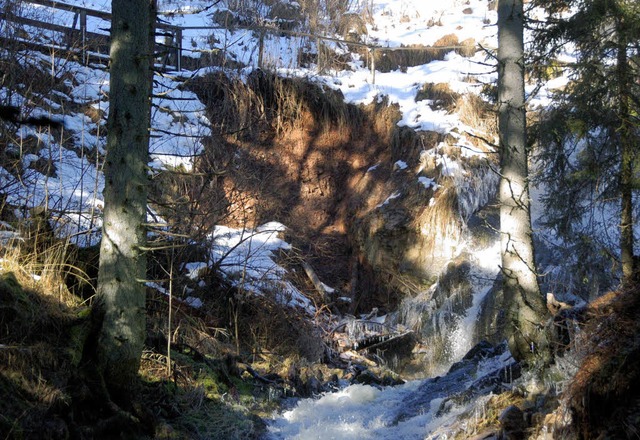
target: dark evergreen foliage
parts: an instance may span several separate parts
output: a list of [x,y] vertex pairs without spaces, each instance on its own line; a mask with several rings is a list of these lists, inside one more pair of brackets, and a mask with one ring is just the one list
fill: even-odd
[[[543,184],[545,211],[542,223],[554,231],[563,242],[557,251],[574,261],[578,275],[567,289],[586,288],[590,285],[612,282],[605,274],[594,271],[580,275],[579,268],[593,265],[611,270],[611,264],[603,264],[607,259],[616,266],[621,263],[624,278],[633,253],[634,236],[622,232],[631,230],[620,225],[633,224],[632,199],[638,187],[632,175],[637,166],[639,130],[640,84],[637,80],[640,69],[640,6],[636,1],[574,0],[555,1],[535,0],[531,5],[545,8],[547,15],[544,21],[530,21],[533,32],[533,73],[542,79],[547,79],[559,69],[569,69],[573,80],[564,88],[556,92],[554,103],[542,116],[534,131],[538,147],[536,155],[538,168],[537,184]],[[560,63],[556,61],[565,51],[572,52],[575,46],[576,63]],[[616,278],[620,271],[614,270]]]

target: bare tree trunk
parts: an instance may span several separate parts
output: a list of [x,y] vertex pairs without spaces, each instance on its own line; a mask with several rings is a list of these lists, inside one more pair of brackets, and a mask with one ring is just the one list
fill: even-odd
[[620,171],[620,191],[621,197],[620,240],[622,275],[622,286],[628,286],[632,283],[634,276],[634,244],[633,221],[633,198],[632,200],[634,173],[634,146],[631,122],[630,102],[631,78],[629,62],[627,52],[628,43],[627,38],[627,31],[624,27],[624,18],[619,18],[616,24],[618,41],[616,75],[618,91],[618,118],[620,122],[618,129],[620,137],[621,158]]
[[500,0],[498,6],[498,69],[498,101],[501,163],[500,206],[502,269],[506,319],[506,334],[512,354],[516,359],[531,364],[540,359],[546,362],[549,356],[548,347],[543,329],[546,310],[536,276],[531,227],[526,136],[526,116],[524,82],[523,0]]
[[142,248],[146,239],[147,175],[150,115],[151,65],[155,0],[112,0],[110,86],[110,105],[108,119],[107,153],[104,169],[105,180],[104,197],[105,204],[98,281],[98,299],[94,310],[100,325],[97,352],[98,367],[104,378],[111,395],[128,395],[136,381],[145,335],[145,288],[143,283],[146,273],[146,257]]

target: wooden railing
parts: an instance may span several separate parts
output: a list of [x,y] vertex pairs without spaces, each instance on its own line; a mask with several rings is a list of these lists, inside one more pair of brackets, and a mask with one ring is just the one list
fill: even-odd
[[[111,13],[68,4],[52,0],[23,0],[22,4],[32,4],[56,10],[74,13],[73,22],[70,26],[53,23],[33,14],[22,15],[8,9],[0,12],[0,19],[19,24],[59,33],[62,37],[61,41],[47,44],[46,47],[53,47],[58,50],[65,50],[79,54],[84,62],[88,62],[91,57],[107,61],[109,50]],[[156,36],[165,37],[165,43],[156,43],[156,54],[163,64],[168,64],[177,70],[182,70],[182,28],[161,22],[156,22]],[[105,33],[90,32],[87,28],[87,17],[93,17],[101,19],[109,23],[108,27],[104,28]],[[33,47],[43,47],[42,43],[22,38],[19,43]]]
[[[61,33],[64,40],[63,44],[55,49],[70,51],[80,54],[85,64],[91,58],[97,58],[103,61],[108,60],[109,44],[109,28],[104,29],[104,34],[89,31],[87,27],[87,17],[95,17],[110,23],[111,19],[111,14],[107,12],[76,6],[53,0],[25,0],[21,2],[36,5],[58,10],[74,13],[73,23],[70,27],[41,20],[36,17],[25,17],[10,11],[0,11],[0,18],[12,22]],[[287,35],[294,37],[311,39],[315,41],[328,41],[363,48],[368,55],[372,76],[372,83],[375,83],[375,67],[376,51],[413,51],[424,50],[424,47],[386,47],[308,33],[257,25],[249,27],[234,26],[234,29],[240,29],[259,33],[257,65],[263,68],[264,46],[264,39],[266,34]],[[165,38],[164,44],[156,42],[156,54],[161,68],[181,71],[185,65],[185,61],[194,59],[194,57],[185,57],[183,45],[183,30],[218,30],[227,28],[211,26],[182,27],[156,21],[156,37],[160,36]],[[431,49],[446,50],[464,49],[464,45],[430,47]],[[42,47],[42,44],[22,39],[20,43],[31,46]]]

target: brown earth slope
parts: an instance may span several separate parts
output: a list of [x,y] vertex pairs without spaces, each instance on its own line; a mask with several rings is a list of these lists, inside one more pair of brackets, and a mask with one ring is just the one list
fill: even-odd
[[400,116],[397,108],[382,102],[360,107],[344,103],[342,95],[301,79],[281,78],[259,71],[253,73],[245,83],[220,74],[200,78],[191,85],[208,108],[210,119],[218,129],[216,136],[209,140],[200,166],[202,170],[220,169],[219,179],[204,192],[203,200],[215,200],[214,191],[223,188],[229,215],[225,221],[236,226],[255,226],[270,221],[280,221],[290,229],[287,238],[301,253],[303,258],[313,266],[322,280],[328,280],[341,291],[349,292],[353,254],[348,232],[365,194],[370,199],[382,181],[367,182],[367,188],[362,188],[362,180],[369,168],[379,163],[388,164],[390,160],[392,139]]

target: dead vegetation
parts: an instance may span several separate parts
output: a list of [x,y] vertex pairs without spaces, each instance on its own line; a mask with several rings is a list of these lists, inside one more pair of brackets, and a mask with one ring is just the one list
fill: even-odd
[[[451,52],[457,53],[465,57],[472,57],[477,50],[476,43],[473,39],[467,39],[460,42],[456,34],[449,34],[440,38],[431,46],[419,45],[415,44],[406,46],[402,46],[398,49],[393,50],[377,49],[373,52],[375,59],[375,69],[383,73],[397,70],[406,71],[407,68],[421,65],[429,63],[433,61],[444,60],[447,54]],[[363,59],[367,59],[367,54],[361,53]]]
[[636,438],[640,433],[640,323],[637,318],[640,310],[640,286],[636,285],[620,292],[612,292],[593,301],[581,313],[586,321],[575,347],[577,358],[581,359],[578,371],[562,395],[559,412],[568,411],[572,419],[571,423],[555,427],[557,432],[567,438]]
[[[57,417],[51,417],[49,413],[56,413],[58,409],[69,407],[71,399],[68,389],[71,383],[71,374],[79,365],[82,355],[82,349],[87,330],[86,308],[81,306],[80,301],[65,289],[60,274],[61,265],[56,268],[54,277],[53,257],[49,259],[46,270],[47,274],[44,279],[26,270],[22,259],[16,262],[12,255],[4,254],[0,274],[0,372],[0,391],[5,397],[0,404],[0,432],[6,438],[32,437],[44,432],[55,438],[65,438],[66,424]],[[43,268],[39,262],[35,268]],[[52,254],[59,256],[58,252],[54,250]],[[22,283],[31,287],[23,288]]]
[[[171,305],[167,295],[149,288],[147,300],[147,340],[140,371],[142,382],[132,407],[128,409],[138,421],[125,419],[97,394],[93,393],[91,366],[85,362],[85,351],[92,334],[89,304],[64,288],[61,275],[64,264],[57,266],[58,278],[42,277],[26,271],[25,261],[5,252],[0,271],[0,393],[11,398],[0,401],[0,435],[4,438],[109,438],[115,431],[139,438],[212,438],[251,439],[261,434],[264,425],[254,414],[268,415],[274,407],[272,391],[268,385],[242,373],[257,361],[265,376],[286,358],[299,359],[290,363],[305,364],[305,357],[319,359],[324,349],[306,319],[292,309],[288,311],[278,306],[274,298],[243,297],[222,279],[209,279],[210,287],[194,293],[204,299],[205,307],[198,309],[188,306],[181,294],[177,294]],[[184,288],[176,281],[176,292]],[[29,270],[37,270],[39,266],[29,266]]]
[[435,109],[443,109],[448,112],[452,112],[455,108],[456,102],[460,99],[460,95],[452,90],[447,83],[425,83],[416,96],[416,101],[429,100],[433,102],[432,107]]
[[[320,364],[328,353],[318,326],[303,311],[283,307],[276,291],[256,296],[235,288],[216,271],[208,271],[203,285],[176,274],[172,289],[165,292],[153,289],[147,289],[147,338],[140,368],[141,384],[131,408],[126,409],[137,419],[125,418],[94,392],[90,364],[85,363],[84,350],[92,346],[90,304],[68,291],[61,293],[55,289],[61,285],[27,272],[15,255],[4,253],[0,271],[0,392],[13,398],[0,401],[0,435],[9,438],[108,438],[116,432],[139,438],[202,438],[249,439],[259,437],[265,428],[256,415],[269,416],[281,396],[306,396],[323,391],[330,380],[336,383],[344,371]],[[185,300],[185,291],[203,301],[203,307],[193,308]],[[299,264],[299,257],[294,254],[287,256],[290,265]],[[323,314],[322,301],[318,296],[316,308]]]
[[[246,82],[238,78],[231,78],[222,72],[195,79],[188,85],[211,110],[210,119],[219,129],[222,136],[232,136],[240,139],[263,140],[267,137],[289,131],[303,129],[320,131],[349,124],[357,126],[360,118],[357,110],[354,106],[346,105],[340,92],[316,85],[303,78],[288,78],[264,71],[258,70],[250,74]],[[312,120],[305,119],[312,114]]]

